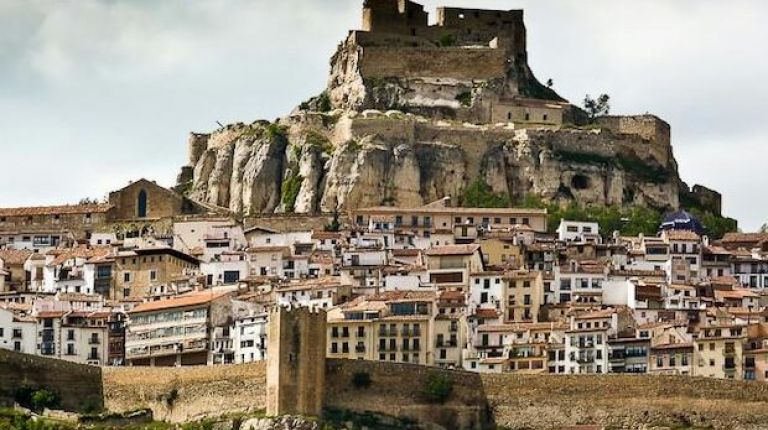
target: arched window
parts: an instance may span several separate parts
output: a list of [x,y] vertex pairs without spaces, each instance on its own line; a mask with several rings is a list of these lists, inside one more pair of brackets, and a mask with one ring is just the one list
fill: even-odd
[[145,190],[141,190],[138,195],[137,200],[137,218],[147,218],[147,194]]

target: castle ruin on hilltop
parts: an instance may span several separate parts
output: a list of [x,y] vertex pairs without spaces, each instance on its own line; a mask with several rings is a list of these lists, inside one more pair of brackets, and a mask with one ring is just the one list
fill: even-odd
[[691,189],[680,178],[671,143],[669,124],[653,115],[591,117],[535,78],[529,66],[523,10],[504,11],[438,7],[432,26],[423,5],[407,0],[364,0],[360,30],[351,30],[332,57],[326,89],[274,123],[262,121],[229,125],[209,134],[192,134],[189,143],[189,161],[179,177],[179,184],[196,200],[240,214],[287,213],[344,213],[356,208],[380,206],[417,207],[451,195],[459,206],[469,186],[479,182],[514,205],[532,197],[546,203],[617,206],[645,206],[660,210],[694,207],[720,215],[720,194],[700,186]]
[[428,25],[428,14],[422,5],[406,0],[366,0],[364,4],[362,30],[351,31],[332,60],[329,92],[333,106],[358,110],[369,108],[378,109],[407,108],[412,112],[458,119],[476,123],[527,122],[545,125],[559,125],[565,122],[573,122],[578,112],[553,90],[541,84],[533,74],[527,63],[526,34],[522,10],[501,11],[442,7],[437,9],[436,25]]

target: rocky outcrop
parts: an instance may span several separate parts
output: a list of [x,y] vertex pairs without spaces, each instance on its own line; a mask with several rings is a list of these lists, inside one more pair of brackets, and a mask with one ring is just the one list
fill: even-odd
[[669,125],[655,116],[603,116],[588,122],[585,112],[562,99],[551,87],[540,84],[529,67],[522,11],[496,11],[446,10],[439,14],[437,25],[430,25],[420,4],[389,2],[367,2],[363,31],[351,31],[331,59],[330,78],[325,92],[301,104],[291,115],[272,124],[265,122],[229,125],[209,134],[193,134],[189,140],[189,164],[181,169],[178,189],[187,192],[193,199],[240,214],[337,212],[356,207],[383,205],[416,206],[451,195],[461,204],[463,192],[476,181],[485,182],[493,193],[505,195],[513,205],[532,195],[546,202],[627,206],[642,205],[662,209],[677,209],[683,201],[719,214],[720,201],[718,193],[699,187],[691,191],[680,178],[671,145]]
[[583,204],[620,205],[644,205],[659,208],[678,208],[681,190],[676,161],[669,153],[657,148],[667,144],[633,134],[620,134],[608,129],[516,130],[500,126],[477,126],[429,120],[409,114],[367,112],[363,114],[337,112],[316,118],[298,113],[275,124],[258,123],[232,126],[212,133],[194,168],[191,198],[244,214],[292,212],[301,213],[332,212],[357,207],[383,205],[417,206],[450,195],[460,199],[469,185],[478,180],[484,181],[494,192],[506,195],[512,203],[533,195],[550,202],[576,201]]

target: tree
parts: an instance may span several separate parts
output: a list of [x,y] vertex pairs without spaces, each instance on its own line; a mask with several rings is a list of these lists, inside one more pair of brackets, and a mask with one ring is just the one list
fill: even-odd
[[546,82],[546,85],[548,88],[552,88],[554,84],[553,79],[549,78]]
[[479,178],[470,184],[464,191],[462,205],[463,207],[486,208],[505,208],[510,206],[509,198],[504,193],[494,193],[489,185],[483,180],[483,179]]
[[764,223],[760,228],[758,232],[761,233],[768,233],[768,223]]
[[591,120],[593,120],[599,116],[608,115],[610,111],[610,96],[607,94],[601,94],[597,99],[593,99],[590,95],[586,94],[584,101],[584,108],[588,114]]

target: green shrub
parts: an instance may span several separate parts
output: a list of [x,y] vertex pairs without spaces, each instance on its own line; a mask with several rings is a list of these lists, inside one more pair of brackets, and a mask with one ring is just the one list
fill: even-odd
[[333,153],[333,146],[330,142],[325,136],[320,133],[313,130],[311,130],[306,133],[305,140],[306,145],[316,148],[327,154]]
[[281,187],[281,201],[284,206],[286,212],[293,213],[295,209],[295,204],[303,179],[300,175],[296,174],[285,179]]
[[365,372],[357,372],[353,374],[352,383],[355,388],[361,389],[368,388],[371,384],[371,378],[369,373]]
[[271,139],[278,137],[285,137],[288,130],[286,126],[280,125],[276,123],[270,123],[266,128],[266,138]]
[[471,106],[472,98],[472,96],[470,92],[462,92],[456,96],[456,100],[460,102],[462,106],[467,107]]
[[14,394],[14,398],[15,402],[23,406],[37,411],[41,411],[45,408],[56,408],[59,404],[59,399],[56,393],[43,387],[39,387],[28,384],[23,384],[17,388]]
[[428,376],[423,392],[424,396],[429,402],[436,403],[445,403],[451,396],[453,388],[453,383],[449,376],[437,373],[433,373]]
[[318,97],[317,101],[318,111],[323,112],[329,112],[332,108],[332,104],[329,96],[327,92],[323,91]]
[[450,47],[455,45],[456,41],[455,37],[451,34],[443,34],[438,41],[438,45],[442,47]]
[[489,185],[483,180],[483,179],[479,178],[474,181],[464,190],[462,202],[462,206],[466,207],[483,208],[500,208],[509,207],[510,203],[509,198],[502,193],[493,193]]

